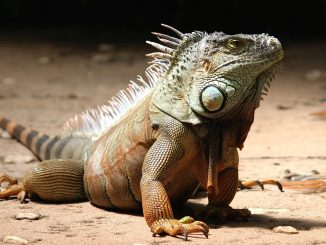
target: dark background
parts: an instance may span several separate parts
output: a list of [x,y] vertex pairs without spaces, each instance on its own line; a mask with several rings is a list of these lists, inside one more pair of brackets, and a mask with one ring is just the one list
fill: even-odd
[[94,41],[98,40],[112,42],[142,42],[150,37],[149,31],[160,30],[159,24],[164,23],[174,26],[184,32],[196,30],[215,31],[222,31],[228,33],[259,33],[266,32],[276,36],[286,41],[299,40],[318,40],[326,38],[326,0],[304,1],[289,1],[281,0],[259,1],[254,0],[242,1],[238,0],[218,1],[199,0],[195,1],[178,0],[154,1],[144,1],[76,0],[0,0],[0,35],[6,36],[11,35],[20,35],[26,38],[33,38],[80,42]]

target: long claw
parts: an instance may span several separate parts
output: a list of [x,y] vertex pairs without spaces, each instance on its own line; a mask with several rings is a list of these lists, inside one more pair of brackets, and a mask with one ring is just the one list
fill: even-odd
[[188,230],[186,225],[184,225],[184,240],[187,241],[188,237]]
[[28,198],[28,193],[26,191],[22,191],[17,194],[17,198],[20,202],[21,204],[25,203],[29,203],[28,202],[26,199]]
[[284,192],[282,184],[278,181],[275,182],[275,183],[281,192]]
[[262,182],[257,180],[256,183],[262,190],[264,190],[264,186]]
[[203,233],[206,238],[208,238],[209,229],[207,225],[203,222],[199,221],[194,222],[197,223],[195,224],[201,228],[201,232]]
[[264,189],[264,185],[268,184],[272,185],[276,185],[281,192],[283,192],[283,188],[281,183],[278,181],[270,179],[268,179],[266,180],[261,181],[255,180],[240,181],[238,182],[238,186],[241,190],[244,189],[251,189],[253,187],[258,185],[263,191]]

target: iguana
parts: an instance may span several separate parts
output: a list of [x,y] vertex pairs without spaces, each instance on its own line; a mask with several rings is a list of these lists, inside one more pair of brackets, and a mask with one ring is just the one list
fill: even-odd
[[49,202],[66,202],[88,200],[96,206],[110,210],[143,210],[144,217],[153,234],[184,235],[201,231],[207,238],[209,229],[205,223],[188,217],[180,220],[175,219],[172,209],[172,205],[183,203],[194,193],[199,186],[203,186],[208,192],[208,204],[204,211],[208,214],[220,214],[227,216],[249,217],[250,213],[248,209],[232,209],[229,205],[235,195],[238,185],[238,155],[237,148],[242,149],[243,145],[254,119],[254,113],[273,78],[279,62],[283,57],[283,51],[279,40],[267,34],[251,35],[228,35],[221,32],[208,33],[197,31],[185,34],[167,25],[162,25],[174,32],[178,37],[158,33],[154,33],[163,44],[147,42],[160,51],[146,55],[153,58],[146,72],[146,80],[139,76],[137,82],[131,81],[128,88],[119,92],[107,104],[95,109],[91,109],[71,119],[65,123],[62,136],[53,137],[26,128],[0,116],[0,126],[29,149],[42,161],[18,183],[14,178],[3,174],[1,181],[9,181],[9,187],[0,194],[0,199],[15,195],[22,201],[27,197],[38,197]]

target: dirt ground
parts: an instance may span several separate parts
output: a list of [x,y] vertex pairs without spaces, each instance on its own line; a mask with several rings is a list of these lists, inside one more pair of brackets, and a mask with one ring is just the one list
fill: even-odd
[[[149,50],[143,45],[120,46],[100,45],[77,46],[71,44],[18,40],[12,41],[0,40],[0,114],[17,121],[24,125],[52,134],[58,134],[63,123],[75,114],[91,106],[103,103],[127,84],[130,79],[135,79],[137,74],[142,74],[147,65],[144,55]],[[272,83],[269,95],[265,99],[256,113],[255,122],[240,155],[240,179],[261,179],[270,178],[281,179],[286,169],[302,174],[309,174],[311,170],[318,170],[321,175],[326,175],[326,124],[325,117],[310,114],[326,110],[326,43],[317,42],[285,45],[285,58],[282,71]],[[20,237],[37,244],[179,244],[184,242],[181,238],[161,237],[152,237],[142,215],[110,212],[95,207],[88,203],[66,204],[50,204],[31,202],[22,205],[15,199],[0,202],[0,240],[9,235]],[[208,240],[201,235],[192,235],[189,239],[191,244],[326,244],[326,192],[307,194],[286,192],[282,193],[273,187],[267,186],[265,191],[257,190],[239,191],[231,205],[237,208],[249,207],[253,213],[248,222],[232,221],[219,225],[210,224],[211,229]],[[8,156],[24,157],[33,155],[14,140],[3,137],[0,140],[0,171],[19,177],[34,166],[37,160],[27,163],[19,159],[14,163],[8,163]],[[35,221],[16,220],[15,215],[21,212],[37,212],[43,217]],[[273,232],[272,228],[283,225],[295,226],[299,234],[282,234]],[[185,210],[204,205],[207,201],[205,197],[189,201]],[[181,217],[186,211],[177,211],[177,216]]]

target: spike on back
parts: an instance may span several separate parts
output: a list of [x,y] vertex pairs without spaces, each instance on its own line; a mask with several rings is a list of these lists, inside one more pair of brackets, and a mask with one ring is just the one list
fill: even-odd
[[169,29],[174,32],[181,38],[185,37],[184,36],[184,34],[178,30],[168,25],[162,23],[161,26],[165,27],[165,28]]
[[160,79],[169,68],[172,57],[175,52],[179,47],[182,42],[182,40],[186,35],[172,27],[164,24],[161,25],[176,33],[181,39],[163,34],[159,33],[154,33],[159,39],[163,43],[169,46],[169,47],[153,42],[146,42],[160,51],[148,54],[145,56],[153,58],[145,72],[146,80],[145,80],[139,75],[136,82],[132,81],[131,80],[126,90],[121,90],[104,105],[89,109],[82,113],[73,117],[64,124],[63,131],[63,135],[76,134],[85,134],[89,133],[95,136],[95,138],[103,132],[116,124],[128,111],[146,98],[151,92]]

